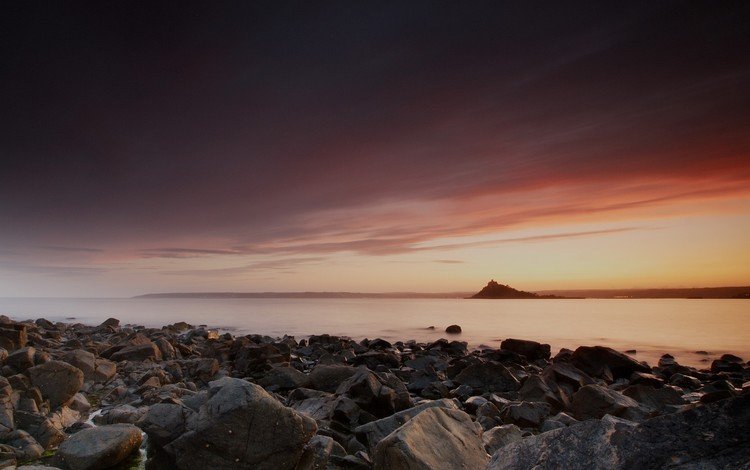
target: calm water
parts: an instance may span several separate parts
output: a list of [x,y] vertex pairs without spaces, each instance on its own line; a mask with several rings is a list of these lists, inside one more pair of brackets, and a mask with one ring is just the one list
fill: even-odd
[[[464,333],[459,337],[474,347],[484,345],[499,347],[500,341],[509,337],[535,340],[551,344],[554,353],[561,347],[574,348],[580,345],[605,345],[620,350],[637,349],[635,357],[655,365],[660,355],[668,351],[685,364],[706,366],[706,359],[728,352],[750,360],[750,300],[676,299],[484,300],[446,299],[50,299],[0,298],[0,313],[18,320],[43,317],[57,322],[73,316],[80,323],[97,324],[112,315],[123,322],[155,327],[179,321],[206,325],[238,334],[257,333],[277,336],[288,334],[301,338],[313,334],[327,333],[350,336],[355,339],[379,337],[390,340],[434,340],[445,336],[444,327],[454,323],[461,325]],[[710,351],[710,357],[694,354],[699,350]]]

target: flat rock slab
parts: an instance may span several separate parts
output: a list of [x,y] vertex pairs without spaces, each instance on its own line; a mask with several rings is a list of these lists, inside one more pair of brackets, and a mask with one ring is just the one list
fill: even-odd
[[141,430],[132,424],[115,424],[82,430],[74,434],[61,444],[55,458],[55,464],[70,470],[95,470],[108,468],[119,463],[140,447],[142,440]]
[[697,469],[746,468],[750,458],[750,448],[747,437],[750,433],[750,394],[708,405],[657,417],[638,425],[634,423],[609,416],[601,420],[590,420],[565,428],[557,429],[511,443],[501,448],[493,456],[487,470],[519,470],[533,468],[563,468],[571,470],[685,468]]

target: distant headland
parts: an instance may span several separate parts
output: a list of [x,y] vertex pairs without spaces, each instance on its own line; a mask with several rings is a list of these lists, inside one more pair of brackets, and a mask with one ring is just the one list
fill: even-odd
[[477,293],[470,297],[473,299],[542,299],[567,298],[562,296],[550,295],[540,295],[535,293],[518,290],[506,285],[500,284],[493,279],[488,282],[488,284]]

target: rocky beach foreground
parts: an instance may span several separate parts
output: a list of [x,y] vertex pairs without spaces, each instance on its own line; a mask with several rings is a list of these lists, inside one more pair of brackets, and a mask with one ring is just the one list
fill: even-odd
[[585,346],[551,355],[550,346],[527,340],[506,339],[499,349],[468,350],[466,342],[444,339],[429,343],[355,340],[325,334],[302,339],[249,335],[240,337],[178,322],[159,329],[128,325],[111,318],[97,326],[39,320],[18,322],[0,315],[0,468],[121,469],[516,469],[539,468],[604,469],[655,468],[750,468],[750,365],[738,356],[724,355],[702,370],[681,365],[667,354],[653,367],[606,347]]

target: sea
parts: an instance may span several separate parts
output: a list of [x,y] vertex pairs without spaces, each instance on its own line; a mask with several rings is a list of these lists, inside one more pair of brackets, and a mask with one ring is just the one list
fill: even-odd
[[[530,299],[508,300],[480,299],[300,298],[192,299],[178,298],[0,298],[0,313],[16,320],[44,318],[51,320],[95,325],[110,317],[118,318],[124,324],[158,327],[180,321],[201,325],[237,335],[260,334],[278,337],[289,335],[299,339],[323,333],[347,336],[355,340],[380,338],[390,341],[410,341],[430,342],[443,337],[467,342],[470,348],[499,347],[502,340],[509,338],[527,339],[550,344],[554,355],[561,348],[573,349],[583,345],[603,345],[625,352],[654,366],[662,354],[671,354],[682,364],[703,368],[710,366],[711,360],[729,352],[750,361],[750,300],[742,299]],[[447,335],[444,328],[455,323],[463,329],[461,335]]]

